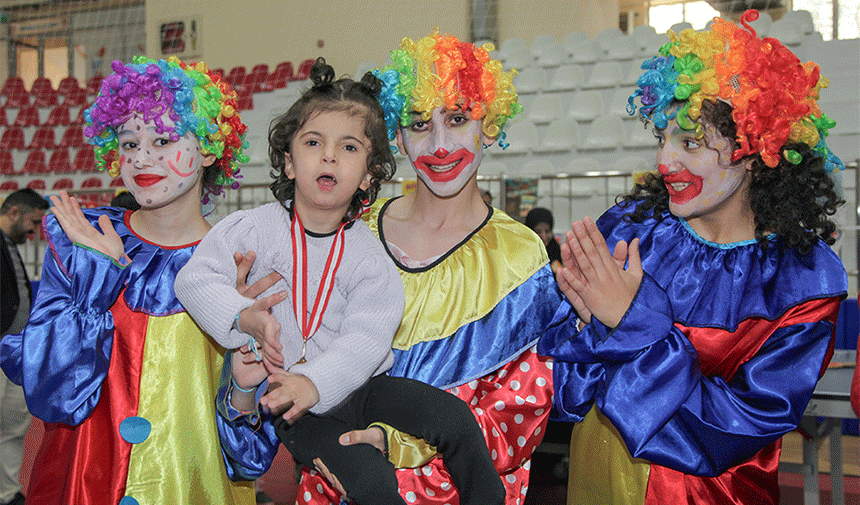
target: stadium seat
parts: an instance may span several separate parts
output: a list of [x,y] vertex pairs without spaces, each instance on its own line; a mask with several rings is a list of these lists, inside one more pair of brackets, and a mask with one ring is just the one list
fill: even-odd
[[554,73],[548,87],[549,91],[569,91],[577,89],[584,81],[584,71],[581,65],[577,64],[570,64],[559,67]]
[[41,179],[33,179],[27,184],[27,188],[29,188],[38,191],[44,191],[46,188],[46,182]]
[[74,76],[67,76],[60,81],[58,85],[57,91],[60,95],[68,97],[69,95],[77,90],[81,90],[82,89],[76,77]]
[[518,94],[528,94],[537,93],[547,87],[547,73],[545,69],[538,67],[528,67],[519,71],[518,75],[514,76],[513,83]]
[[633,58],[636,54],[634,39],[628,36],[622,36],[610,41],[612,42],[604,46],[604,58],[611,60],[628,60]]
[[73,106],[79,106],[84,105],[87,101],[88,96],[85,89],[80,88],[76,88],[65,95],[64,101],[63,99],[63,104],[70,107]]
[[73,125],[67,128],[57,146],[59,148],[71,148],[76,149],[85,146],[83,135],[83,128],[79,125]]
[[586,88],[612,88],[619,84],[622,80],[623,71],[621,65],[618,61],[600,61],[595,64],[589,77],[583,87]]
[[28,174],[44,174],[48,172],[45,156],[45,152],[39,149],[30,151],[22,168],[22,172]]
[[787,20],[783,18],[773,23],[770,28],[767,36],[777,39],[784,45],[788,47],[792,47],[799,46],[804,40],[806,36],[797,20],[789,19]]
[[568,117],[581,121],[591,121],[600,115],[604,113],[605,107],[602,92],[595,90],[583,90],[575,93],[569,106]]
[[505,68],[521,71],[534,65],[535,59],[530,49],[526,47],[522,47],[513,50],[508,56],[504,63]]
[[545,47],[558,42],[555,37],[551,34],[539,34],[532,39],[531,47],[533,54],[537,57],[542,49]]
[[654,135],[653,126],[647,126],[638,122],[631,123],[630,132],[624,142],[624,147],[635,148],[657,148],[657,141]]
[[85,90],[88,95],[94,96],[98,94],[100,90],[102,79],[103,81],[103,76],[99,75],[95,75],[87,81]]
[[53,151],[48,162],[48,171],[51,173],[72,173],[74,170],[70,162],[69,151],[65,148],[58,148]]
[[656,29],[650,25],[641,25],[634,28],[631,35],[634,40],[634,47],[637,55],[644,55],[656,52],[655,47],[654,49],[652,42],[656,35]]
[[[511,37],[513,38],[506,39],[502,41],[498,49],[498,56],[501,61],[506,62],[508,58],[512,51],[522,48],[527,47],[523,39],[518,37]],[[507,63],[504,67],[508,67]]]
[[582,136],[579,124],[574,118],[562,118],[556,120],[549,124],[539,144],[534,150],[538,152],[553,152],[574,151],[578,145],[582,143]]
[[84,113],[92,104],[86,104],[81,107],[72,123],[73,124],[81,125],[85,124]]
[[519,173],[515,173],[514,175],[522,175],[530,177],[545,175],[553,175],[558,173],[558,171],[552,163],[545,159],[534,159],[528,161],[520,167]]
[[15,170],[14,161],[12,155],[10,151],[4,148],[0,148],[0,175],[10,176],[15,174]]
[[54,90],[50,81],[47,77],[40,77],[35,79],[33,85],[31,86],[30,93],[33,98],[34,105],[38,107],[48,107],[56,105],[58,103],[57,92]]
[[248,90],[252,92],[257,92],[262,91],[262,87],[267,78],[269,73],[267,64],[258,64],[253,67],[251,71],[247,76],[245,81],[245,85]]
[[69,107],[64,102],[52,108],[44,124],[48,126],[63,126],[68,125],[71,123]]
[[243,111],[251,110],[254,108],[253,99],[253,94],[249,93],[245,94],[240,94],[237,98],[237,108],[240,112]]
[[120,187],[125,187],[122,177],[116,177],[109,183],[109,187],[115,188]]
[[613,150],[621,146],[625,136],[625,129],[622,121],[618,116],[611,114],[605,114],[595,119],[585,137],[580,149],[587,150]]
[[9,191],[9,192],[18,190],[19,188],[18,182],[13,180],[7,180],[0,183],[0,191]]
[[588,157],[584,157],[582,158],[575,158],[570,160],[565,167],[564,172],[570,174],[583,174],[589,172],[600,172],[603,168],[596,159]]
[[54,128],[49,126],[42,126],[37,129],[27,148],[30,149],[54,149],[56,146],[55,141]]
[[39,126],[40,124],[40,120],[38,111],[36,107],[31,105],[20,108],[13,124],[20,127]]
[[103,187],[103,183],[101,178],[95,177],[90,177],[83,181],[81,185],[81,189],[88,188],[99,188]]
[[73,162],[73,169],[82,172],[94,172],[98,170],[94,155],[93,148],[92,146],[85,146],[80,148],[75,155]]
[[538,137],[535,125],[530,121],[526,119],[513,124],[508,130],[506,140],[510,145],[500,152],[496,151],[495,155],[514,154],[525,153],[538,145]]
[[2,107],[0,107],[0,126],[8,126],[8,123],[6,113],[6,109]]
[[556,94],[544,94],[536,97],[528,109],[526,114],[528,119],[537,124],[542,124],[549,123],[563,114],[564,108],[560,99]]
[[211,73],[217,75],[223,79],[225,74],[225,70],[222,68],[215,68],[210,70]]
[[15,90],[6,95],[7,97],[6,101],[3,106],[7,108],[19,108],[27,106],[30,104],[30,97],[29,93],[25,90]]
[[537,64],[542,67],[547,68],[552,68],[557,67],[567,62],[568,56],[566,49],[561,43],[553,43],[541,48],[537,58]]
[[574,63],[592,63],[598,60],[599,52],[596,40],[586,39],[584,40],[577,41],[571,45],[566,47],[570,61]]
[[68,178],[61,178],[56,181],[53,185],[51,190],[66,190],[73,189],[74,185],[72,180]]
[[759,18],[749,23],[751,27],[755,30],[759,38],[763,38],[769,35],[769,31],[773,22],[772,17],[765,11],[759,11]]
[[21,127],[13,126],[6,129],[3,133],[2,138],[0,138],[0,143],[2,143],[2,147],[6,149],[26,149],[25,139],[23,130]]
[[278,64],[273,72],[269,74],[263,86],[263,90],[272,90],[286,87],[289,81],[293,80],[293,67],[291,62],[286,61]]
[[304,80],[309,78],[310,74],[310,70],[315,60],[313,59],[307,59],[300,64],[297,71],[292,80]]
[[693,29],[693,27],[691,23],[687,22],[680,22],[672,25],[671,25],[670,29],[676,33],[680,33],[682,31],[686,29]]
[[22,78],[18,76],[11,76],[6,79],[3,86],[0,90],[0,96],[7,96],[13,93],[20,92],[26,92],[26,88]]
[[246,77],[246,68],[240,65],[232,68],[224,78],[224,80],[228,83],[235,89],[239,88],[239,87],[244,85]]
[[810,12],[805,10],[793,10],[785,13],[781,19],[783,21],[792,20],[797,22],[803,34],[809,35],[815,32],[815,28],[813,18]]

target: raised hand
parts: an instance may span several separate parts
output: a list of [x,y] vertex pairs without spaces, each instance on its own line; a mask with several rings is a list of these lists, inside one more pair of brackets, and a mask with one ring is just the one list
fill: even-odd
[[51,210],[62,228],[71,241],[102,253],[118,261],[124,255],[124,246],[122,240],[116,232],[107,215],[101,215],[98,220],[101,231],[97,230],[84,216],[77,200],[69,196],[67,192],[61,190],[59,195],[51,195],[50,199],[53,205]]
[[[628,309],[639,287],[643,273],[638,248],[640,240],[634,239],[629,245],[621,240],[616,246],[614,254],[610,254],[603,236],[593,221],[587,217],[583,221],[572,223],[572,233],[568,234],[566,243],[573,265],[566,267],[560,275],[560,286],[575,308],[580,304],[605,325],[613,327],[619,323]],[[626,270],[622,267],[626,260],[629,266]],[[576,296],[571,299],[570,290]]]

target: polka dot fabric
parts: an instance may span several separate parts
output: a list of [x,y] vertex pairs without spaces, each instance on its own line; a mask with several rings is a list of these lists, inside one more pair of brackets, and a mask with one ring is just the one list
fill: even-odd
[[[542,439],[552,402],[552,361],[539,355],[531,348],[493,373],[468,383],[453,387],[447,390],[467,403],[481,426],[492,458],[506,488],[506,505],[521,505],[527,493],[531,454]],[[401,494],[407,504],[436,505],[459,505],[459,498],[441,458],[437,458],[421,468],[396,470]],[[304,470],[297,498],[298,505],[337,505],[341,503],[340,497],[317,472]]]

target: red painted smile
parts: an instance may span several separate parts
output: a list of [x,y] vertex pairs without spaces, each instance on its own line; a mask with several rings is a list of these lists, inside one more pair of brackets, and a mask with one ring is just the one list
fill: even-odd
[[[432,155],[427,155],[419,156],[415,161],[415,167],[425,173],[433,182],[440,183],[448,182],[455,179],[465,168],[473,162],[475,154],[464,148],[458,150],[443,157]],[[441,154],[438,150],[436,154]]]
[[160,181],[166,177],[154,174],[140,174],[134,176],[134,180],[137,185],[141,187],[146,187],[151,186],[156,184]]
[[664,174],[664,182],[669,193],[671,202],[681,206],[701,194],[704,179],[691,173],[686,169],[680,172],[672,173],[665,173],[664,169],[669,168],[665,165],[661,165],[657,168]]

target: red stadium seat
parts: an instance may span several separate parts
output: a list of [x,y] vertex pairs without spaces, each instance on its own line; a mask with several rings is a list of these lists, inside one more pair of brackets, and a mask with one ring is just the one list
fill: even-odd
[[72,124],[76,124],[81,125],[85,124],[86,122],[84,118],[84,112],[91,107],[92,104],[87,104],[82,106],[79,111],[75,118],[72,122]]
[[251,72],[247,76],[244,84],[248,91],[254,92],[258,92],[262,90],[263,84],[266,80],[268,76],[268,64],[259,64],[254,66]]
[[8,126],[7,116],[6,115],[5,108],[0,107],[0,126]]
[[64,103],[56,106],[52,109],[44,125],[54,126],[67,125],[71,123],[69,107]]
[[95,172],[98,168],[96,163],[92,146],[84,146],[77,151],[73,163],[73,169],[77,171],[86,172]]
[[52,187],[53,190],[64,190],[73,189],[74,185],[72,180],[68,178],[61,178],[54,183]]
[[209,70],[214,74],[219,76],[223,79],[225,72],[223,68],[215,68]]
[[83,181],[81,185],[81,189],[88,188],[100,188],[103,186],[102,179],[97,177],[90,177]]
[[57,145],[57,147],[64,148],[72,148],[77,149],[86,145],[83,136],[83,128],[79,125],[71,125],[64,133],[60,141]]
[[246,68],[243,66],[238,66],[231,69],[224,79],[227,82],[235,89],[241,86],[243,86],[246,78]]
[[303,80],[308,79],[310,74],[310,70],[315,60],[313,59],[307,59],[301,63],[295,75],[292,80]]
[[110,182],[109,187],[117,188],[118,187],[125,187],[122,177],[116,177]]
[[35,190],[45,190],[46,188],[46,183],[44,180],[40,179],[33,179],[27,184],[27,188],[29,188]]
[[59,102],[57,93],[49,84],[47,88],[42,88],[30,92],[30,94],[33,98],[33,105],[41,108],[54,106]]
[[39,92],[54,91],[50,79],[46,77],[37,77],[34,81],[32,85],[30,90],[31,94]]
[[17,116],[13,124],[16,126],[26,127],[31,126],[40,126],[40,120],[37,108],[32,105],[28,105],[19,109]]
[[60,95],[68,97],[74,91],[82,89],[76,77],[72,76],[67,76],[61,80],[58,86],[57,91]]
[[253,95],[249,93],[250,94],[239,95],[237,98],[237,107],[240,112],[253,109]]
[[12,93],[17,92],[26,91],[26,89],[22,78],[18,76],[11,76],[6,79],[3,86],[0,90],[0,95],[7,96]]
[[14,91],[7,95],[7,99],[3,107],[12,108],[18,108],[26,106],[30,104],[30,97],[29,93],[25,89],[20,91]]
[[263,90],[272,90],[286,87],[289,81],[293,80],[293,67],[291,62],[286,61],[280,63],[276,66],[275,71],[270,73],[263,85]]
[[27,149],[54,149],[56,146],[55,142],[54,127],[44,126],[37,129]]
[[68,150],[64,148],[53,150],[48,163],[48,170],[52,173],[70,173],[74,171],[70,161]]
[[86,86],[86,91],[88,95],[96,95],[99,93],[103,76],[99,75],[95,75],[88,80]]
[[20,127],[13,126],[6,129],[3,133],[2,138],[0,138],[0,144],[6,149],[26,149],[26,146],[23,129]]
[[0,183],[0,191],[15,191],[19,189],[18,182],[13,180],[8,180]]
[[15,174],[14,160],[10,151],[6,149],[0,149],[0,175],[10,176]]
[[65,97],[63,104],[67,106],[79,106],[84,105],[87,101],[88,96],[85,90],[81,88],[76,88],[69,92]]
[[22,169],[23,173],[32,174],[42,174],[47,173],[48,170],[45,158],[45,152],[41,150],[31,150],[28,155]]

